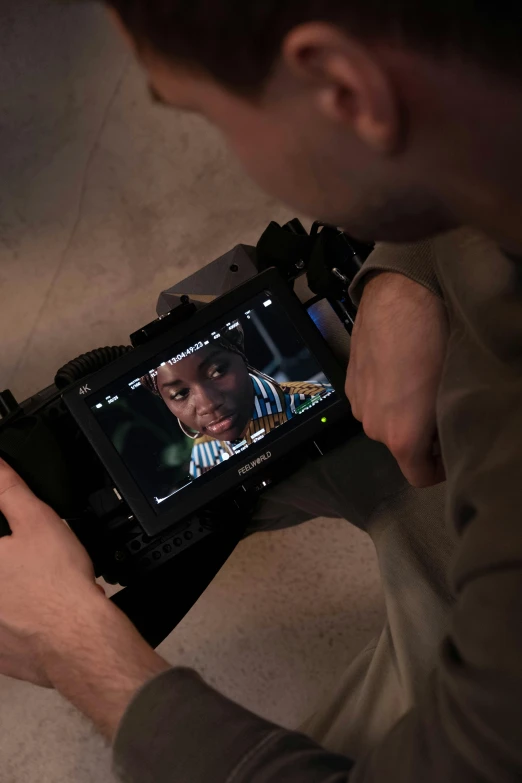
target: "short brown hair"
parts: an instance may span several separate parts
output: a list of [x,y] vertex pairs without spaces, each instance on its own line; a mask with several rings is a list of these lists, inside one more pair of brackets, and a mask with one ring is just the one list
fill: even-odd
[[118,14],[139,45],[148,45],[172,61],[197,66],[237,92],[253,94],[260,91],[276,60],[284,37],[295,26],[308,21],[330,22],[345,27],[354,35],[367,40],[383,39],[423,51],[440,58],[452,53],[488,68],[519,77],[522,73],[522,2],[517,0],[375,0],[105,0]]

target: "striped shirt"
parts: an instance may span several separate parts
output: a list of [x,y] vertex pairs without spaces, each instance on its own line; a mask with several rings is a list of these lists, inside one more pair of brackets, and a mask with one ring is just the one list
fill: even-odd
[[193,447],[190,466],[190,477],[197,478],[261,438],[265,435],[298,415],[300,407],[308,403],[315,398],[319,399],[334,390],[332,386],[309,382],[287,382],[280,384],[272,379],[251,372],[250,375],[254,389],[254,410],[243,440],[232,443],[213,439],[207,436],[195,439]]

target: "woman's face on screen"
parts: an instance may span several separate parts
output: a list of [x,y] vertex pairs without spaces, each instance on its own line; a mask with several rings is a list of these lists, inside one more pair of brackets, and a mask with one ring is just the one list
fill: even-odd
[[242,438],[252,417],[254,402],[254,392],[248,369],[242,357],[219,347],[210,345],[203,348],[192,355],[173,365],[167,364],[158,369],[157,384],[160,394],[172,413],[188,428],[196,432],[218,440],[233,441]]

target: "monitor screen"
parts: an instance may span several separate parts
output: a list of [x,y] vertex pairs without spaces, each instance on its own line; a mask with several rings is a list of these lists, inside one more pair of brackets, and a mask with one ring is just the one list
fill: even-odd
[[249,450],[263,442],[267,445],[314,414],[325,412],[337,399],[337,394],[318,361],[306,345],[277,297],[266,292],[258,295],[204,330],[162,352],[128,377],[114,381],[89,398],[89,405],[99,424],[151,506],[158,513],[188,487],[205,483],[236,463],[247,462]]

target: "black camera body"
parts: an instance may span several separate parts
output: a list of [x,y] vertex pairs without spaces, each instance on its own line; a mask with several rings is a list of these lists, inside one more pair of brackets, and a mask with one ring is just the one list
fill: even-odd
[[[315,225],[310,237],[296,220],[282,228],[273,223],[249,255],[253,264],[245,282],[206,305],[182,295],[160,297],[160,318],[132,335],[132,346],[97,350],[70,363],[57,374],[54,384],[19,405],[9,391],[0,394],[0,454],[27,482],[33,491],[64,518],[89,552],[97,575],[127,588],[113,597],[153,646],[159,643],[198,598],[244,534],[260,494],[313,458],[359,431],[343,393],[344,371],[293,290],[295,280],[306,272],[315,303],[326,298],[349,331],[354,314],[347,296],[347,286],[359,267],[365,250],[336,229]],[[198,405],[215,407],[203,416],[204,426],[190,425]],[[246,432],[240,412],[253,410]],[[232,258],[229,268],[233,280],[240,267]],[[11,533],[5,520],[0,520],[0,536]],[[164,603],[169,592],[172,599],[167,610]],[[176,304],[167,314],[165,303]]]

